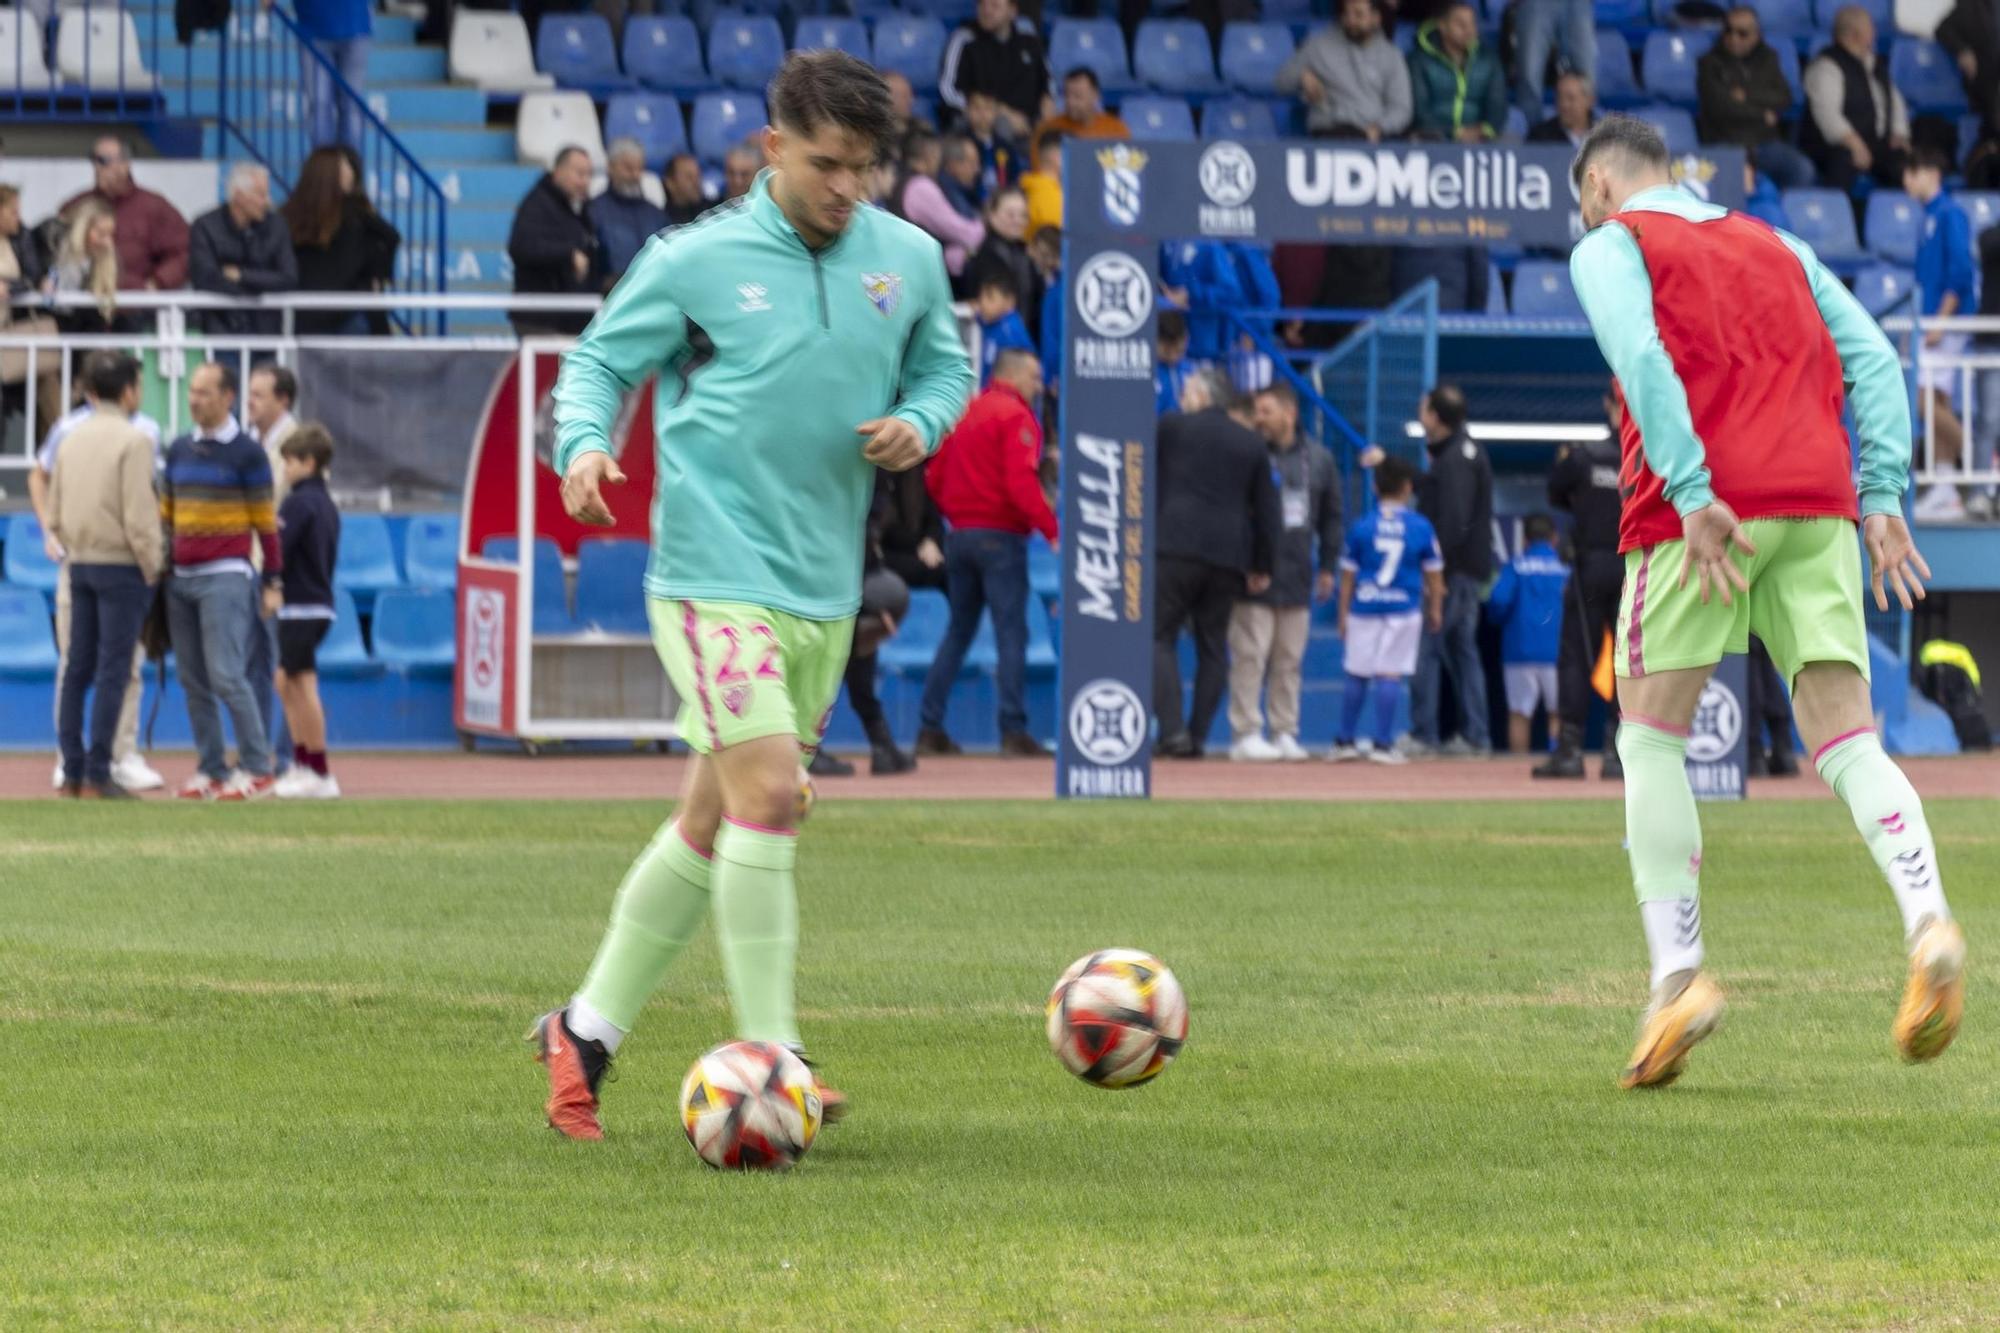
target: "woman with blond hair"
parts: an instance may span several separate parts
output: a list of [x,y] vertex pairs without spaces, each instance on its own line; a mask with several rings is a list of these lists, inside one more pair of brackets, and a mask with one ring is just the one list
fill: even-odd
[[[19,187],[0,183],[0,282],[4,282],[9,299],[0,304],[0,333],[18,336],[53,334],[59,330],[40,300],[51,284],[34,232],[22,225]],[[36,439],[44,435],[63,408],[60,398],[60,352],[48,347],[33,358],[37,373],[37,421],[31,425]],[[25,410],[25,386],[30,364],[28,348],[0,348],[0,410],[9,415]]]
[[96,308],[78,307],[59,309],[58,321],[64,332],[93,333],[121,331],[117,310],[118,262],[116,247],[116,217],[106,205],[89,199],[75,208],[59,246],[52,270],[56,293],[86,292],[96,297]]

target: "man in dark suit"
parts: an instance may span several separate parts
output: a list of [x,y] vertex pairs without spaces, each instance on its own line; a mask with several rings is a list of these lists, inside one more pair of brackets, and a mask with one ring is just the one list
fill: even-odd
[[[1176,758],[1198,758],[1227,686],[1227,630],[1235,601],[1268,590],[1282,520],[1277,486],[1265,441],[1231,413],[1241,396],[1224,372],[1210,368],[1192,373],[1182,390],[1181,411],[1166,414],[1159,423],[1156,468],[1158,504],[1155,574],[1154,711],[1159,723],[1158,754]],[[1183,721],[1177,646],[1182,627],[1191,624],[1196,641],[1197,669],[1192,708]]]
[[1564,143],[1574,148],[1579,147],[1597,119],[1594,84],[1588,76],[1575,72],[1566,72],[1559,77],[1556,84],[1557,114],[1531,128],[1526,137],[1529,142]]

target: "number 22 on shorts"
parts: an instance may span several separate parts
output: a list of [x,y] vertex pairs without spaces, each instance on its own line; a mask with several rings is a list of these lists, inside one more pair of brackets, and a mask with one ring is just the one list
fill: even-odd
[[724,650],[714,678],[716,685],[725,686],[752,680],[783,680],[783,672],[779,662],[781,648],[775,632],[767,625],[760,623],[750,626],[751,637],[764,641],[754,670],[747,673],[740,666],[744,645],[738,627],[731,625],[719,625],[709,631],[709,637],[723,640]]

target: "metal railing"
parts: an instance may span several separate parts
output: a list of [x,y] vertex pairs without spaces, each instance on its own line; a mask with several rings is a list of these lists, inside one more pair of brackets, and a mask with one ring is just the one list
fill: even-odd
[[[1943,390],[1962,428],[1964,454],[1954,466],[1941,465],[1938,455],[1939,402],[1931,393],[1915,392],[1916,434],[1911,478],[1919,485],[1961,485],[2000,491],[2000,368],[2000,316],[1968,316],[1945,319],[1890,315],[1882,321],[1902,357],[1914,391],[1928,384]],[[1934,331],[1944,336],[1940,347],[1926,347],[1925,338]]]
[[[0,37],[0,82],[11,76],[11,85],[0,89],[0,111],[14,119],[64,119],[150,120],[163,111],[157,75],[146,64],[136,21],[122,3],[55,4],[53,0],[33,0],[0,12],[0,20],[12,28],[11,50]],[[153,9],[149,36],[157,49],[163,23],[171,36],[172,10]],[[79,74],[66,77],[62,69],[65,45],[81,62]]]
[[1380,311],[1370,312],[1352,332],[1314,365],[1314,377],[1326,398],[1347,414],[1369,441],[1392,447],[1402,438],[1400,423],[1413,413],[1419,397],[1436,383],[1437,369],[1438,283],[1428,278]]

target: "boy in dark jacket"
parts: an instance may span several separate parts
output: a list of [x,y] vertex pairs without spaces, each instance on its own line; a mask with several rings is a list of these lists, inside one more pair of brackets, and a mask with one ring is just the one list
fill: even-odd
[[1502,629],[1502,660],[1509,715],[1509,749],[1524,754],[1529,748],[1532,720],[1538,706],[1547,710],[1552,726],[1557,715],[1557,664],[1564,596],[1571,572],[1554,548],[1555,526],[1549,516],[1537,514],[1526,519],[1522,552],[1502,569],[1487,602],[1488,614]]
[[324,483],[333,452],[333,441],[325,426],[310,421],[297,426],[279,449],[289,491],[278,514],[284,575],[282,596],[274,588],[265,594],[278,621],[278,660],[277,685],[294,745],[294,765],[278,782],[274,794],[283,799],[336,799],[342,792],[327,767],[325,718],[317,687],[316,650],[331,628],[335,614],[332,588],[341,520]]

